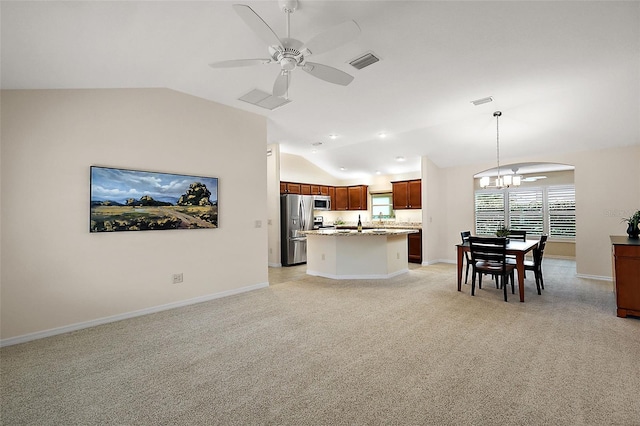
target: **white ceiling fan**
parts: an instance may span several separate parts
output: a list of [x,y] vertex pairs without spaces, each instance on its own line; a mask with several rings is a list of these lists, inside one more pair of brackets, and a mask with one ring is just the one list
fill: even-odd
[[262,59],[249,59],[229,60],[208,64],[213,68],[230,68],[275,63],[280,64],[281,70],[273,86],[273,96],[284,97],[287,93],[291,78],[291,73],[294,69],[299,68],[313,76],[327,82],[345,86],[352,82],[354,77],[334,67],[307,61],[308,55],[324,53],[338,47],[356,38],[360,32],[360,28],[354,20],[344,22],[314,37],[306,43],[290,37],[290,16],[296,9],[298,5],[298,0],[279,0],[280,8],[287,14],[287,31],[286,38],[279,38],[275,33],[257,13],[247,5],[237,4],[232,5],[235,11],[255,33],[267,44],[270,57]]

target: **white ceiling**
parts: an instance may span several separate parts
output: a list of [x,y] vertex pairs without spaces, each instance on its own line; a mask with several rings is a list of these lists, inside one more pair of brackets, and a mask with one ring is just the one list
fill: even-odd
[[[506,159],[540,154],[551,150],[569,152],[640,143],[640,2],[554,2],[302,1],[291,19],[291,36],[304,41],[344,21],[354,19],[363,31],[356,40],[325,54],[311,56],[310,60],[338,68],[356,77],[349,86],[332,85],[295,69],[289,93],[292,102],[271,112],[236,99],[255,88],[270,92],[279,68],[274,64],[232,69],[212,69],[207,64],[225,59],[268,58],[265,43],[253,33],[233,10],[231,1],[1,2],[1,83],[3,89],[71,88],[134,88],[165,87],[267,116],[268,120],[268,143],[280,143],[283,152],[301,155],[337,177],[352,178],[371,175],[376,171],[387,174],[420,170],[420,156],[426,155],[440,167],[495,161],[495,110],[501,110],[500,127],[501,157]],[[286,30],[286,16],[275,1],[245,1],[283,38]],[[382,60],[361,71],[346,63],[369,50]],[[492,95],[496,101],[474,107],[470,101]],[[381,131],[389,135],[382,140],[377,136]]]

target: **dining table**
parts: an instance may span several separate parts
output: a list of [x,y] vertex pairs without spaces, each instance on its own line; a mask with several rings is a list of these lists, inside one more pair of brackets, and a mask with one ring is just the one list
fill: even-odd
[[[518,240],[510,240],[506,247],[506,254],[514,256],[516,261],[516,266],[518,277],[518,285],[520,302],[524,302],[524,291],[525,269],[524,261],[526,254],[536,248],[538,244],[538,240],[528,240],[524,241]],[[464,243],[457,244],[457,287],[458,291],[461,291],[463,269],[464,253],[470,251],[469,242],[465,241]]]

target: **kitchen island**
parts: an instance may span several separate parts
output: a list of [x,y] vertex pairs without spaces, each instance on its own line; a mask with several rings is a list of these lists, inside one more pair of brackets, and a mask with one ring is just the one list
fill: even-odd
[[407,235],[413,233],[420,232],[416,229],[366,229],[361,232],[355,230],[339,229],[325,229],[303,232],[307,238],[307,274],[334,279],[365,279],[388,278],[404,273],[408,271],[407,250]]

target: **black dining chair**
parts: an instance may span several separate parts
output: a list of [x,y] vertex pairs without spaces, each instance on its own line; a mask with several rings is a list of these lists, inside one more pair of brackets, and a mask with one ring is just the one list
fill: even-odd
[[477,237],[469,236],[470,251],[473,271],[471,294],[475,296],[475,288],[476,274],[478,277],[480,290],[482,287],[482,274],[493,274],[496,278],[496,286],[500,278],[504,294],[504,300],[507,301],[507,281],[511,278],[511,284],[512,294],[514,294],[514,277],[515,265],[508,263],[506,259],[506,238],[500,237]]
[[537,291],[539,296],[541,293],[541,288],[544,289],[544,282],[542,272],[542,263],[544,251],[548,237],[547,235],[542,235],[539,242],[537,247],[533,251],[533,261],[529,260],[525,260],[524,264],[525,270],[529,270],[534,272],[536,283]]
[[[465,280],[465,284],[469,283],[468,282],[468,277],[470,265],[471,260],[469,256],[469,252],[465,251],[464,253],[466,264]],[[470,231],[462,231],[461,234],[462,243],[464,244],[464,243],[468,242],[468,238],[472,235]]]
[[518,230],[511,230],[509,233],[509,238],[513,240],[524,241],[526,241],[526,231]]

